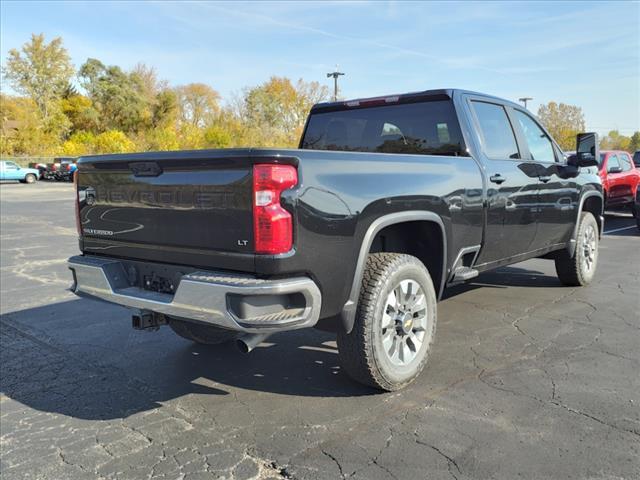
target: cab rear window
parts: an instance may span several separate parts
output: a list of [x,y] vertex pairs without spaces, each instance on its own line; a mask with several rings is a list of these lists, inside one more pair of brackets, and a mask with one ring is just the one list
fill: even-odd
[[397,104],[311,113],[301,146],[304,149],[411,154],[468,156],[454,107],[450,100],[439,100],[404,104]]

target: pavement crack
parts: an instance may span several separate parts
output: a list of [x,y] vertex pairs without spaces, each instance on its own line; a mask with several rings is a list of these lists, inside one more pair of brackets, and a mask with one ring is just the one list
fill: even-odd
[[415,442],[419,444],[430,448],[436,452],[444,458],[447,462],[449,473],[455,480],[459,480],[457,474],[453,470],[454,466],[458,474],[463,474],[461,470],[455,459],[449,456],[437,447],[420,440],[416,437]]
[[623,432],[629,433],[636,436],[640,437],[640,432],[634,429],[621,427],[607,422],[599,418],[582,411],[573,408],[559,402],[554,401],[549,403],[551,403],[568,411],[577,415],[585,417],[610,428]]
[[336,457],[331,454],[325,450],[321,448],[321,453],[332,460],[337,466],[341,477],[342,479],[346,479],[347,477],[343,471],[342,465],[340,463],[336,458]]
[[607,422],[599,418],[568,406],[554,399],[548,400],[541,399],[535,396],[522,393],[495,385],[490,383],[484,378],[479,378],[483,383],[491,388],[518,396],[529,398],[542,404],[551,404],[564,409],[574,414],[582,416],[590,419],[610,428],[621,432],[625,432],[640,437],[640,432],[634,429],[622,427]]

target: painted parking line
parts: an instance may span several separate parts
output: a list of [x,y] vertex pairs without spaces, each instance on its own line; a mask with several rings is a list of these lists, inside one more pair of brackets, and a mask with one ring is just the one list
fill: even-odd
[[635,229],[638,227],[636,226],[629,226],[627,227],[623,227],[607,231],[604,232],[604,234],[607,234],[614,233],[631,229]]

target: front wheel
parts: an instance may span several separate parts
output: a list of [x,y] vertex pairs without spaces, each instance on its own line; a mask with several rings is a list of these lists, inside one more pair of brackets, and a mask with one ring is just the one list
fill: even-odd
[[358,382],[388,391],[398,390],[411,383],[420,373],[426,364],[431,344],[435,335],[437,317],[436,296],[432,281],[426,268],[418,259],[410,255],[391,253],[376,253],[368,256],[357,309],[355,323],[350,334],[343,331],[338,333],[337,343],[342,366],[348,375]]
[[576,248],[572,257],[565,253],[554,260],[558,277],[563,284],[571,286],[584,286],[590,283],[593,279],[597,267],[599,240],[599,233],[598,225],[594,216],[589,212],[582,212],[576,238]]
[[30,173],[25,176],[25,182],[28,184],[32,184],[36,182],[37,181],[37,177],[33,174]]

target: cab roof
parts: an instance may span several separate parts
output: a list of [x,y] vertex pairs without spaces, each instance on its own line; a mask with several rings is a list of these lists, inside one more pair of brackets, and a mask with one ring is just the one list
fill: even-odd
[[363,98],[319,103],[312,107],[311,113],[317,113],[326,111],[339,110],[351,108],[358,108],[370,106],[379,106],[387,104],[400,103],[410,103],[422,101],[449,100],[460,94],[464,94],[482,97],[499,101],[501,103],[522,108],[521,106],[511,101],[483,93],[460,89],[433,89],[422,91]]

